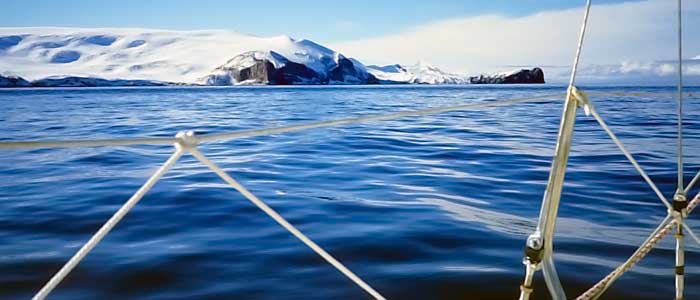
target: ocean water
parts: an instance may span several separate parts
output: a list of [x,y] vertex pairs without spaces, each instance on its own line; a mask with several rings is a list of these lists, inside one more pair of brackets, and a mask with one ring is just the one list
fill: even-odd
[[[389,299],[516,299],[523,274],[522,253],[525,238],[534,228],[548,174],[562,107],[560,98],[503,107],[455,112],[204,144],[199,149]],[[367,295],[189,155],[184,157],[145,197],[49,297],[57,299],[369,299]],[[562,86],[378,86],[370,87],[147,88],[0,90],[0,140],[66,139],[171,136],[182,130],[210,133],[294,124],[352,116],[483,101],[563,93]],[[0,150],[0,299],[29,299],[130,196],[173,151],[172,146]],[[561,279],[570,297],[578,295],[628,257],[666,214],[664,206],[593,119],[579,112],[556,231],[555,258]],[[676,101],[670,97],[591,97],[597,108],[669,199],[675,190],[676,154]],[[657,299],[674,297],[674,256],[672,238],[668,239],[610,289],[605,299]],[[685,103],[686,181],[700,169],[700,118],[697,97]],[[687,298],[700,298],[700,247],[687,239]],[[674,92],[674,87],[583,87],[589,91],[619,91]],[[549,299],[542,278],[538,275],[534,299]],[[696,213],[688,223],[700,231]]]

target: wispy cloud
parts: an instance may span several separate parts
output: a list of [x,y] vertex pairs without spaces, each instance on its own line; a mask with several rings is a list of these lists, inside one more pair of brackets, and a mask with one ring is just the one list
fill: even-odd
[[[402,33],[375,38],[342,42],[331,46],[337,50],[371,64],[408,63],[425,60],[449,71],[465,73],[474,73],[504,71],[511,66],[552,66],[546,69],[549,79],[562,80],[566,77],[573,57],[581,21],[583,8],[548,11],[517,18],[494,15],[487,15],[446,20],[423,25]],[[607,80],[603,77],[618,76],[620,80],[641,77],[672,77],[675,72],[675,66],[672,61],[676,54],[676,10],[675,1],[660,0],[605,5],[593,5],[582,58],[582,79],[592,81]],[[687,58],[700,57],[700,1],[684,1],[684,49]],[[686,70],[690,76],[699,75],[700,63],[690,62]]]

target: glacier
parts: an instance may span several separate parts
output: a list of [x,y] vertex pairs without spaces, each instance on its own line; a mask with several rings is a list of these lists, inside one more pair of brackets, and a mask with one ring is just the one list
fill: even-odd
[[426,62],[419,62],[413,65],[405,66],[399,64],[383,66],[377,66],[373,65],[367,66],[368,71],[376,77],[383,83],[399,83],[422,84],[463,84],[468,83],[468,79],[464,76],[445,72],[434,66]]

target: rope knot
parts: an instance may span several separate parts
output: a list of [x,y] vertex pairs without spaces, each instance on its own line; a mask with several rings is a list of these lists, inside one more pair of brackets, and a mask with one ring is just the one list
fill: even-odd
[[580,90],[575,86],[572,85],[569,89],[569,93],[570,97],[572,97],[577,100],[578,104],[584,109],[584,112],[586,116],[590,116],[592,107],[590,101],[589,101],[586,93]]
[[176,134],[176,139],[179,141],[176,143],[176,147],[177,146],[185,148],[193,148],[197,146],[199,142],[199,139],[198,139],[193,131],[181,131]]

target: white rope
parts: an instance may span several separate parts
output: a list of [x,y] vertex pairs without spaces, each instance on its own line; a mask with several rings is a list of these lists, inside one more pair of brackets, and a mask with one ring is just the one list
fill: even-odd
[[[200,142],[211,142],[276,134],[310,129],[376,121],[383,121],[413,116],[419,116],[474,109],[497,107],[529,102],[554,99],[562,96],[560,94],[545,95],[511,99],[476,102],[457,105],[405,111],[385,114],[379,114],[369,115],[303,124],[251,130],[233,131],[220,133],[199,135]],[[59,148],[82,147],[117,146],[140,145],[169,145],[179,141],[175,138],[137,138],[133,139],[111,139],[77,140],[37,141],[0,141],[0,149],[31,148]]]
[[685,187],[684,192],[686,194],[688,193],[700,178],[700,171],[698,171],[689,184]]
[[163,165],[159,167],[153,175],[148,179],[144,185],[140,187],[132,197],[126,202],[120,208],[79,250],[42,288],[32,299],[37,300],[45,299],[48,295],[84,258],[117,224],[141,199],[152,187],[177,161],[184,153],[183,149],[177,145],[176,150]]
[[[375,121],[383,121],[412,116],[418,116],[465,110],[498,107],[529,102],[560,98],[562,94],[548,95],[514,99],[489,101],[417,110],[386,114],[366,115],[357,117],[295,125],[250,130],[234,131],[200,135],[202,142],[215,142],[240,138],[245,138],[268,135],[311,129]],[[0,141],[0,150],[27,148],[62,148],[116,146],[149,145],[170,145],[179,141],[174,138],[126,138],[122,139],[97,139],[75,140],[47,140],[25,141]],[[589,92],[590,95],[602,97],[667,97],[677,95],[669,93],[643,92]],[[700,95],[687,92],[686,97],[696,97]]]
[[700,240],[698,237],[687,224],[684,221],[683,226],[686,229],[686,233],[688,233],[696,243],[700,246]]
[[57,140],[53,141],[49,140],[45,141],[4,141],[0,142],[0,149],[33,148],[61,148],[84,147],[120,146],[141,145],[170,145],[177,142],[177,139],[173,138],[139,138],[127,139],[104,139],[82,140]]
[[632,155],[600,116],[594,108],[590,105],[590,110],[591,114],[596,120],[604,130],[632,164],[634,167],[647,183],[653,190],[661,201],[662,201],[669,211],[673,210],[672,206],[659,189],[637,162]]
[[[586,93],[593,96],[602,97],[639,97],[661,99],[666,99],[670,97],[677,97],[677,92],[672,93],[666,92],[639,92],[635,91],[625,92],[621,91],[615,92],[602,92],[590,91]],[[697,93],[688,92],[684,93],[684,97],[692,97],[696,98],[699,96]]]
[[287,221],[283,217],[230,176],[222,169],[212,162],[199,151],[195,148],[188,149],[193,156],[209,168],[255,205],[301,241],[343,274],[368,293],[378,300],[385,300],[385,298],[346,267]]
[[[653,249],[677,224],[670,213],[665,218],[660,224],[630,257],[630,258],[593,286],[585,292],[575,299],[578,300],[594,300],[599,298],[605,290],[607,290],[614,282],[616,280],[635,265]],[[688,213],[692,212],[700,202],[700,192],[688,204]]]
[[668,221],[672,219],[670,215],[667,215],[666,217],[642,244],[626,261],[615,269],[592,287],[575,299],[578,300],[593,300],[597,299],[621,276],[635,265],[654,248],[654,247],[673,227],[673,222]]
[[678,139],[678,164],[677,168],[678,176],[678,191],[683,191],[684,180],[683,169],[683,140],[682,123],[683,117],[682,113],[683,97],[683,76],[682,65],[683,67],[682,58],[682,0],[678,0],[678,113],[678,131],[677,135]]
[[589,16],[591,5],[591,0],[587,0],[584,14],[581,28],[576,52],[571,74],[569,84],[569,90],[574,86],[582,48],[583,44]]
[[232,178],[195,148],[198,141],[191,131],[186,133],[179,133],[177,137],[176,150],[163,165],[159,167],[156,171],[136,193],[125,203],[120,208],[79,250],[42,288],[32,299],[37,300],[44,300],[51,292],[124,217],[168,170],[173,167],[183,154],[188,151],[201,162],[208,167],[253,203],[323,258],[356,284],[378,300],[385,300],[385,298],[332,256],[288,222],[284,218]]
[[448,106],[384,114],[369,115],[326,121],[317,122],[299,125],[286,126],[253,130],[200,135],[200,142],[209,142],[266,135],[270,135],[312,129],[319,128],[332,127],[357,123],[363,123],[377,121],[383,121],[418,116],[437,114],[455,111],[506,106],[521,103],[553,99],[561,96],[561,94],[554,94],[552,95],[538,96],[507,100],[483,101],[485,102],[470,103],[453,106]]

